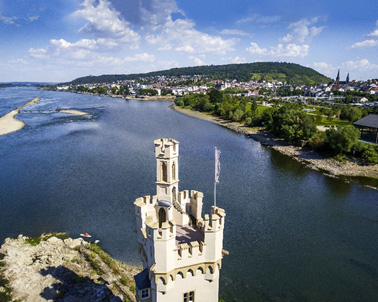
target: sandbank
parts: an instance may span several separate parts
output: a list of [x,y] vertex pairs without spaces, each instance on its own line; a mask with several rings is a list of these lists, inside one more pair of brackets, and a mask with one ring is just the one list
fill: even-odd
[[71,114],[76,115],[82,116],[83,115],[89,115],[89,113],[84,112],[76,110],[61,109],[56,111],[58,111],[58,112]]
[[25,123],[21,121],[16,119],[15,117],[19,112],[21,109],[27,106],[35,103],[41,99],[38,97],[28,102],[14,110],[0,117],[0,136],[3,135],[20,130],[21,129],[25,126]]

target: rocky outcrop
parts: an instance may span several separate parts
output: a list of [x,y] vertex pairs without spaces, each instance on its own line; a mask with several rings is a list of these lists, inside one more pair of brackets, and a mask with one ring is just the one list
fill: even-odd
[[37,238],[29,238],[21,235],[16,239],[6,239],[0,250],[0,301],[24,301],[28,302],[49,301],[135,301],[135,284],[133,278],[141,269],[114,260],[97,245],[88,243],[81,239],[71,239],[65,234],[60,233],[56,234],[45,234]]

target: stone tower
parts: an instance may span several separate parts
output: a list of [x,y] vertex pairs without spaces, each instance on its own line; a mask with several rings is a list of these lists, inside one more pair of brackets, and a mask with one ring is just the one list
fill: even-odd
[[218,302],[219,278],[223,255],[228,253],[223,249],[223,234],[225,219],[225,210],[212,206],[210,215],[205,215],[202,219],[202,210],[203,194],[195,190],[178,192],[178,167],[179,143],[172,139],[159,139],[154,141],[156,162],[156,196],[146,196],[136,199],[134,203],[135,207],[138,249],[142,259],[143,271],[134,277],[136,282],[137,292],[136,296],[137,301],[168,302],[182,301],[187,302]]

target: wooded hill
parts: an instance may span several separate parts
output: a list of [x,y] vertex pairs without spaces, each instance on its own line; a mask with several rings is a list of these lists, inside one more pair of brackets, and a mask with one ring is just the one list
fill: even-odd
[[125,80],[133,80],[144,77],[167,76],[171,77],[174,76],[180,77],[185,75],[190,76],[198,75],[205,76],[210,79],[223,79],[243,81],[255,80],[276,81],[286,82],[292,84],[304,84],[311,85],[321,83],[329,83],[331,79],[310,68],[302,66],[298,64],[290,63],[268,62],[256,62],[254,63],[238,64],[216,65],[199,66],[191,67],[175,68],[167,70],[136,74],[119,74],[81,77],[76,79],[71,82],[64,84],[74,84],[72,85],[95,83],[110,83]]

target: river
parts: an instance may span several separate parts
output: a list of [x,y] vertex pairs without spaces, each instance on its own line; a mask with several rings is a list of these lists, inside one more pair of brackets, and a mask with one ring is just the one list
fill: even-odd
[[[376,301],[378,296],[378,192],[358,185],[327,177],[320,173],[306,168],[293,160],[223,127],[179,113],[169,108],[169,102],[148,102],[39,90],[32,88],[0,88],[0,116],[39,96],[41,101],[22,109],[17,117],[27,125],[23,129],[0,137],[0,241],[20,234],[35,236],[44,232],[63,231],[77,238],[83,231],[92,234],[113,258],[140,265],[136,244],[133,202],[137,197],[155,193],[155,165],[153,140],[162,137],[174,138],[180,142],[179,176],[181,189],[197,189],[205,194],[204,212],[209,213],[212,200],[215,145],[221,150],[221,169],[220,182],[217,188],[217,204],[226,210],[224,248],[231,253],[223,259],[220,286],[220,297],[227,301]],[[59,109],[73,109],[91,114],[80,116],[55,111]]]

